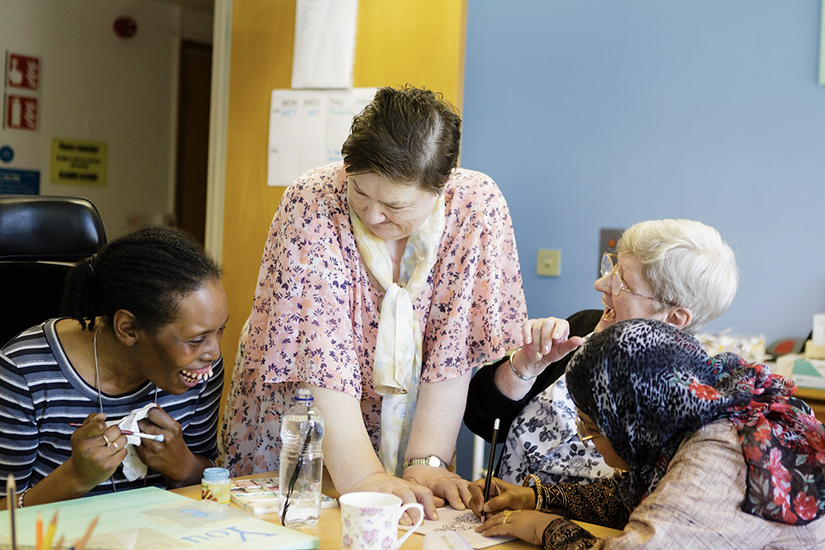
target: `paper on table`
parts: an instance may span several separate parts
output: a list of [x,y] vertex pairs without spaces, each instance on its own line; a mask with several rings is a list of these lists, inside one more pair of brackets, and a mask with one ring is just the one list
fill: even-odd
[[[310,550],[319,548],[319,537],[257,519],[246,512],[208,501],[194,500],[154,487],[148,487],[23,508],[19,510],[18,548],[34,547],[36,515],[38,511],[47,516],[60,509],[56,533],[70,541],[78,540],[84,533],[92,517],[100,516],[86,549],[133,549],[162,548],[210,550],[269,550],[275,548],[282,550]],[[0,549],[8,545],[8,535],[0,530]],[[0,512],[0,523],[8,523],[7,512]]]
[[458,533],[450,531],[429,533],[424,536],[423,545],[423,550],[468,550],[473,547]]
[[[486,537],[474,531],[482,522],[470,510],[458,511],[449,506],[446,506],[438,509],[439,521],[425,520],[415,532],[425,535],[429,533],[451,531],[457,533],[470,543],[473,548],[480,549],[485,548],[513,540],[515,538],[511,536]],[[398,526],[402,529],[409,529],[411,526]]]

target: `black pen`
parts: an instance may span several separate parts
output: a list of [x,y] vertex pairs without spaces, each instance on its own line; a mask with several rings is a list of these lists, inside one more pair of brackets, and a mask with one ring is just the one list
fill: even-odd
[[[490,445],[490,449],[487,472],[484,490],[484,503],[488,502],[493,474],[496,442],[500,423],[499,418],[495,418]],[[486,519],[486,514],[482,509],[482,520]]]

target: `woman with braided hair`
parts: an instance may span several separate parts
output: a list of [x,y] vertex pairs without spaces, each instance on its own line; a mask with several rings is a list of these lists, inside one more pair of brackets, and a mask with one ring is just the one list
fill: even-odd
[[[145,486],[174,487],[196,484],[217,455],[216,429],[223,381],[223,364],[219,346],[228,312],[219,266],[187,234],[169,227],[146,227],[113,241],[97,254],[74,267],[67,276],[63,307],[64,318],[50,319],[14,337],[0,352],[0,399],[5,414],[0,415],[0,431],[15,436],[0,438],[0,480],[13,473],[20,489],[17,506],[40,504]],[[151,440],[123,433],[122,429],[154,436]],[[7,499],[2,499],[0,507],[8,507]]]

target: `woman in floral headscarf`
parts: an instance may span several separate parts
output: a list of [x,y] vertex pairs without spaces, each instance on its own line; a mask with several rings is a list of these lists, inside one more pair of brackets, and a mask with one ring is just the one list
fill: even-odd
[[[822,548],[825,540],[825,451],[825,431],[806,404],[792,395],[797,387],[790,381],[772,373],[764,365],[750,364],[734,354],[707,355],[693,337],[659,321],[638,319],[620,323],[590,338],[573,357],[566,372],[570,394],[579,410],[579,429],[582,440],[593,443],[609,464],[622,471],[617,498],[633,512],[622,534],[598,540],[568,519],[541,511],[546,487],[527,488],[496,482],[494,493],[498,495],[483,505],[484,512],[502,512],[489,517],[479,529],[487,535],[513,535],[546,548],[721,548]],[[480,512],[483,506],[479,485],[475,483],[473,508]]]

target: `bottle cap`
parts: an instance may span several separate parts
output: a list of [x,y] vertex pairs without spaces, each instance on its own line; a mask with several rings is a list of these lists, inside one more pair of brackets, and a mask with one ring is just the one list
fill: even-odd
[[203,473],[203,477],[206,478],[216,479],[229,478],[229,473],[228,469],[224,468],[216,467],[206,468]]
[[294,400],[299,401],[307,401],[312,402],[314,399],[311,390],[307,388],[298,388],[295,395]]

